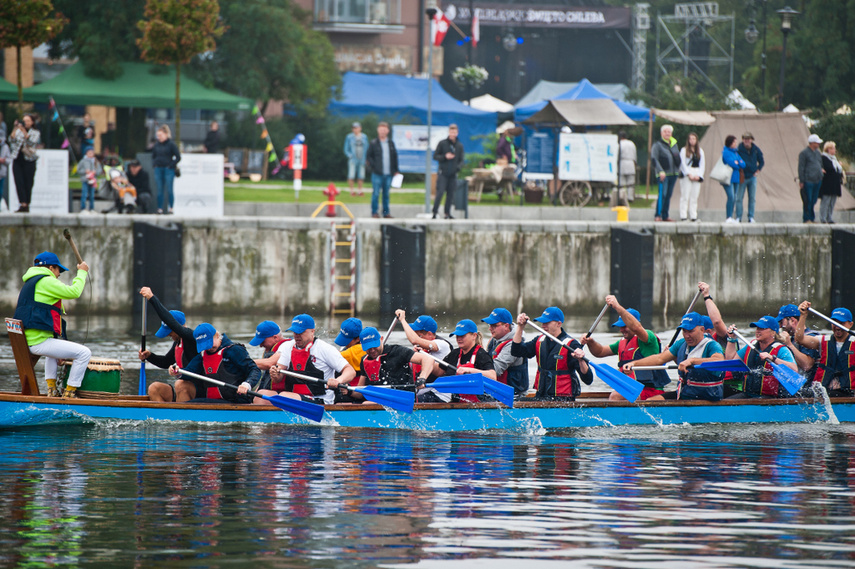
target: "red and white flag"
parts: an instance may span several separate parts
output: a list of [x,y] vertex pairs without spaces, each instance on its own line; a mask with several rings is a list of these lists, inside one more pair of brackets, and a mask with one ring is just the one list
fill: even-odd
[[437,10],[432,22],[431,28],[433,41],[433,46],[440,46],[442,43],[450,27],[451,23],[445,14],[441,10]]
[[471,42],[473,47],[477,47],[480,40],[480,23],[477,10],[474,9],[471,22]]

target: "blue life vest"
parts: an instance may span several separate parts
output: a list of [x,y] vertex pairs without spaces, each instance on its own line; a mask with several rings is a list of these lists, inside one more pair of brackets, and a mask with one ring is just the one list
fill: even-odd
[[61,303],[60,299],[54,305],[35,301],[35,291],[37,282],[49,275],[38,275],[27,280],[24,284],[19,295],[15,312],[14,318],[20,320],[24,329],[34,329],[52,332],[55,338],[60,337],[65,338],[65,323],[61,316]]

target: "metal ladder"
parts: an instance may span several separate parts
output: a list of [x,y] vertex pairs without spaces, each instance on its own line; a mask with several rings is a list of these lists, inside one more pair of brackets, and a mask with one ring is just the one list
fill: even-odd
[[345,314],[351,317],[355,316],[356,271],[356,222],[352,217],[349,223],[338,223],[334,220],[331,224],[330,241],[330,317]]

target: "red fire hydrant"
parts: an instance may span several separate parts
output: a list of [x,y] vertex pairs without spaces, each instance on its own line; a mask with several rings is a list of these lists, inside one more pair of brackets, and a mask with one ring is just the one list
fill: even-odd
[[340,192],[336,187],[334,183],[330,183],[327,187],[323,192],[324,195],[327,196],[328,203],[327,204],[327,208],[326,217],[336,217],[335,205],[331,202],[335,201],[335,198]]

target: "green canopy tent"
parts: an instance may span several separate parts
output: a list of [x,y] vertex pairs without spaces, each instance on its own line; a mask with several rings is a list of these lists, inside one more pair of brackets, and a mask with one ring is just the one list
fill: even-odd
[[[24,89],[24,100],[32,102],[48,102],[52,96],[58,105],[100,105],[118,107],[173,109],[175,105],[175,69],[143,63],[123,63],[124,74],[112,80],[89,77],[85,75],[83,66],[79,61],[54,78],[38,85]],[[207,87],[181,73],[180,103],[182,109],[233,110],[250,110],[253,104],[252,100]]]
[[17,87],[15,84],[11,83],[0,77],[0,100],[7,101],[16,101],[18,98]]

